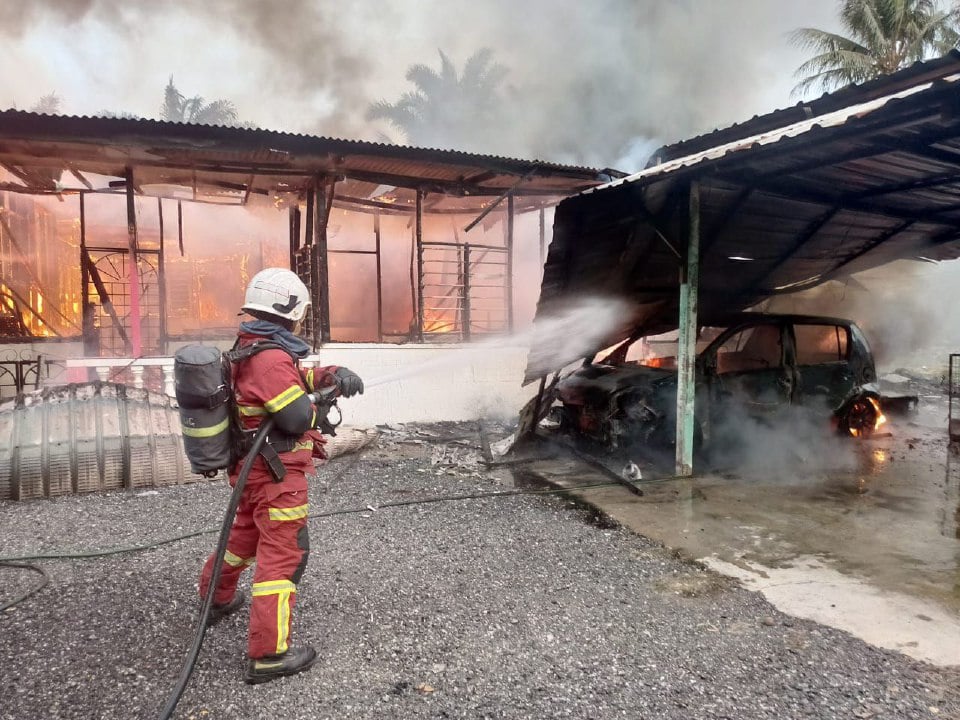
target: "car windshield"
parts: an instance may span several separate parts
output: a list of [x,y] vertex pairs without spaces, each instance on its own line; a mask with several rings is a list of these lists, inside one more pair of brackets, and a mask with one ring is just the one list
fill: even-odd
[[[599,354],[601,363],[614,365],[629,364],[674,369],[676,368],[676,354],[679,334],[675,331],[670,333],[644,337],[628,343],[623,343]],[[726,329],[725,327],[701,327],[696,344],[696,353],[699,354]]]
[[739,372],[777,367],[781,364],[782,353],[780,327],[776,325],[763,324],[748,327],[736,332],[725,340],[716,351],[717,373]]

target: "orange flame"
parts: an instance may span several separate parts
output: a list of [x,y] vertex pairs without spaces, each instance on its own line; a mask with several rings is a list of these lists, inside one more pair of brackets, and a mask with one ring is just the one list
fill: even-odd
[[873,406],[875,420],[872,428],[862,427],[849,427],[850,434],[854,437],[864,437],[869,435],[877,430],[888,421],[882,411],[879,403],[875,398],[869,397],[865,399]]

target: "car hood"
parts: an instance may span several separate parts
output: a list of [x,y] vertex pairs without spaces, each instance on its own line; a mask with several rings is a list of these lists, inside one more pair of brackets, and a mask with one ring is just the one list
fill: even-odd
[[580,368],[561,380],[559,386],[561,396],[592,392],[613,394],[625,389],[639,390],[650,389],[661,384],[671,378],[675,379],[677,375],[676,371],[639,365],[628,365],[618,366],[595,364]]

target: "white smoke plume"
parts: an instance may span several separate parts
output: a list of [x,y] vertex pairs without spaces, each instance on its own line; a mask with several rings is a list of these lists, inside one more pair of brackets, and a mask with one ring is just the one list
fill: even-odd
[[802,25],[832,28],[836,22],[833,0],[723,0],[715,2],[640,0],[528,0],[521,4],[505,0],[423,0],[405,3],[358,0],[348,3],[296,0],[280,3],[233,0],[182,0],[160,3],[141,0],[0,0],[0,30],[9,69],[0,85],[0,106],[30,107],[42,94],[57,91],[66,114],[95,114],[105,109],[155,117],[169,76],[186,95],[234,101],[243,120],[274,129],[374,140],[391,129],[363,120],[369,103],[382,99],[392,103],[412,87],[403,77],[412,63],[439,67],[437,50],[443,50],[459,68],[477,50],[487,47],[508,71],[503,88],[507,103],[501,128],[476,128],[478,141],[460,149],[604,167],[627,160],[634,168],[637,137],[652,145],[674,141],[789,104],[794,70],[805,58],[785,40],[788,32]]

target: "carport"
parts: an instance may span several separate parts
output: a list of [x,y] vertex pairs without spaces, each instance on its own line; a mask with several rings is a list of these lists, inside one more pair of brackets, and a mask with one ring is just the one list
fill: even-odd
[[[914,65],[900,72],[658,150],[644,171],[570,197],[558,206],[537,312],[539,320],[586,296],[620,297],[637,305],[636,316],[594,351],[619,341],[679,329],[678,364],[676,474],[693,474],[695,340],[698,327],[717,315],[746,309],[767,298],[804,289],[898,259],[948,260],[960,257],[960,51]],[[525,380],[541,379],[580,359],[556,353],[554,348],[533,347]]]

